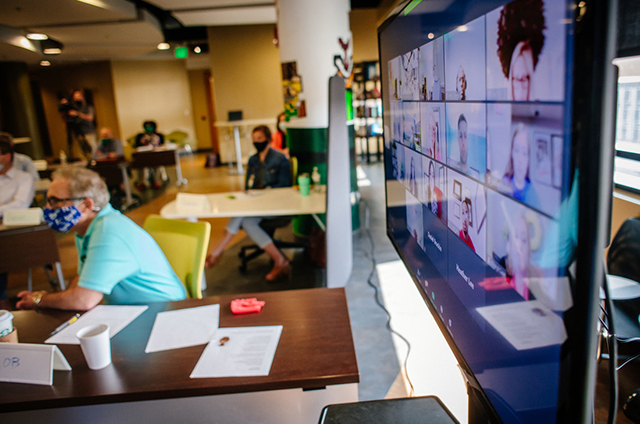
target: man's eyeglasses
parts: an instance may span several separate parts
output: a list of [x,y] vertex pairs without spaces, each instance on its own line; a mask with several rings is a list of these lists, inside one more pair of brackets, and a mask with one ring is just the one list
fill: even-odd
[[84,197],[64,198],[61,199],[53,196],[45,198],[46,202],[46,204],[48,204],[54,208],[58,206],[59,203],[61,203],[69,201],[76,201],[83,200],[86,198]]

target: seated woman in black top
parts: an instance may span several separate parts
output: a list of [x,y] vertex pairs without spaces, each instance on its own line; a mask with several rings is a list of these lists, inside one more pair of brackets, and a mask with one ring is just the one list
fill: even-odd
[[[290,163],[283,154],[269,147],[271,140],[271,132],[267,126],[257,126],[252,133],[253,143],[258,152],[250,157],[246,176],[245,189],[257,189],[287,187],[292,186],[290,167]],[[208,256],[206,262],[207,267],[217,264],[226,247],[240,228],[243,228],[249,237],[270,256],[274,263],[274,267],[266,276],[267,281],[273,281],[282,275],[286,275],[290,270],[290,265],[287,259],[274,244],[272,238],[258,225],[265,217],[237,217],[229,220],[223,238],[220,242]]]

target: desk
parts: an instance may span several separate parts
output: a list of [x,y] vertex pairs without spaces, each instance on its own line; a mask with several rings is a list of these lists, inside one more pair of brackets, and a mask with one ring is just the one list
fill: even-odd
[[63,164],[58,163],[54,164],[48,164],[46,169],[41,170],[40,168],[38,171],[41,179],[50,179],[53,172],[54,172],[61,167],[65,166],[69,166],[86,167],[88,163],[87,161],[73,161],[75,162],[70,162]]
[[89,164],[88,168],[98,173],[102,177],[109,188],[122,186],[125,192],[125,203],[124,208],[125,210],[135,203],[133,200],[128,172],[128,164],[124,158],[117,158],[113,159],[106,159],[94,160]]
[[134,151],[132,157],[131,168],[137,169],[149,167],[168,166],[175,166],[176,169],[177,179],[176,185],[179,186],[183,184],[187,184],[187,180],[183,178],[178,151],[176,148],[165,148],[161,147],[153,150]]
[[[244,423],[316,423],[325,404],[357,401],[358,371],[344,289],[309,289],[241,295],[267,301],[262,313],[233,316],[229,308],[233,295],[150,304],[150,308],[112,339],[112,364],[100,371],[89,370],[78,345],[59,345],[73,369],[71,372],[55,371],[52,387],[7,383],[0,384],[0,421],[4,423],[52,422],[133,423],[137,424],[225,422]],[[220,327],[238,327],[272,325],[284,325],[269,377],[250,377],[193,379],[188,378],[205,346],[199,346],[146,354],[144,350],[157,312],[216,303],[220,304]],[[41,343],[57,325],[72,316],[74,312],[52,311],[16,311],[14,321],[21,343]]]
[[17,271],[28,270],[28,290],[32,292],[31,268],[55,263],[60,288],[64,291],[65,285],[60,264],[59,254],[54,232],[45,224],[34,226],[10,227],[0,224],[0,272],[4,273]]
[[312,215],[324,231],[324,224],[318,219],[317,214],[326,212],[326,190],[324,185],[320,191],[311,191],[309,196],[301,196],[299,191],[295,187],[275,188],[245,192],[230,192],[207,194],[207,198],[211,207],[211,211],[195,212],[188,210],[179,210],[176,200],[170,202],[163,207],[160,212],[163,217],[172,219],[207,218],[234,217],[258,217],[296,215]]

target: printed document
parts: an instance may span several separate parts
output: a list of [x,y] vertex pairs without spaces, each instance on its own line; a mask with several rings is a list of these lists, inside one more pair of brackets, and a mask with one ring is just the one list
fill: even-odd
[[270,370],[283,327],[279,326],[243,327],[235,328],[219,328],[213,340],[208,344],[190,376],[192,378],[265,376],[269,375]]

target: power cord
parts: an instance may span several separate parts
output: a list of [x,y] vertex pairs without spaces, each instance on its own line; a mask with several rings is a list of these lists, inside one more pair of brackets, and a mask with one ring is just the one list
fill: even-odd
[[373,283],[373,278],[376,272],[377,262],[374,255],[375,247],[374,241],[369,226],[370,209],[368,203],[364,200],[360,200],[365,206],[365,231],[370,243],[370,252],[364,252],[370,259],[372,264],[372,268],[366,283],[374,289],[374,300],[387,316],[386,328],[393,334],[399,337],[407,346],[407,352],[403,364],[403,371],[406,379],[410,387],[409,397],[414,397],[414,387],[408,373],[408,360],[411,350],[411,344],[407,339],[391,327],[391,315],[382,302],[379,297],[380,287]]

